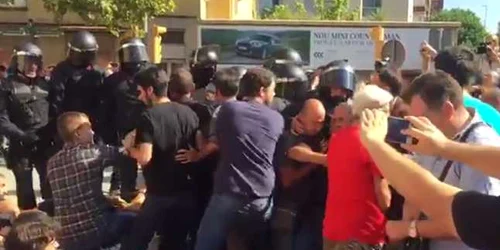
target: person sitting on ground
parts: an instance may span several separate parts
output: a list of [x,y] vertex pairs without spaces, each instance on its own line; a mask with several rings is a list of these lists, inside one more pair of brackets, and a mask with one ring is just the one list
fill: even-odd
[[102,192],[103,171],[105,167],[119,160],[125,155],[116,147],[95,144],[93,140],[94,134],[88,116],[79,112],[66,112],[59,116],[57,123],[57,130],[64,143],[64,147],[49,160],[47,166],[47,177],[53,192],[55,212],[55,218],[62,226],[59,240],[64,249],[76,250],[81,249],[98,249],[102,247],[108,247],[119,242],[131,227],[135,214],[116,210],[108,201]]

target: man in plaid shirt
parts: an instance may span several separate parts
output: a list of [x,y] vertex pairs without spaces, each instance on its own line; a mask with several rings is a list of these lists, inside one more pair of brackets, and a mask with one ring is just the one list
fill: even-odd
[[51,158],[48,163],[48,179],[53,192],[55,209],[55,218],[62,226],[61,234],[59,239],[63,249],[70,249],[74,250],[87,249],[91,250],[109,246],[120,241],[126,230],[131,227],[134,215],[130,213],[115,211],[102,192],[103,171],[106,166],[110,166],[109,162],[126,156],[115,147],[94,144],[93,139],[94,133],[89,119],[85,114],[77,112],[68,112],[61,115],[58,119],[58,132],[65,143],[64,148]]

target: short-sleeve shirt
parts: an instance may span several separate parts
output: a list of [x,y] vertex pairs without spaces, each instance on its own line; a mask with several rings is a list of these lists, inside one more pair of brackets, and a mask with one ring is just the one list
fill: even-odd
[[191,178],[192,166],[179,163],[175,159],[175,155],[179,149],[187,149],[195,146],[195,138],[199,123],[197,115],[187,106],[178,103],[170,102],[155,105],[144,112],[137,128],[136,137],[136,144],[148,143],[153,145],[153,149],[152,158],[147,166],[143,166],[143,173],[145,180],[148,193],[164,196],[174,195],[191,190]]
[[452,205],[452,214],[455,227],[461,240],[471,248],[480,249],[500,249],[500,237],[498,237],[500,226],[500,197],[487,195],[472,191],[462,191],[455,196]]
[[283,133],[284,123],[282,116],[277,112],[263,104],[255,102],[231,101],[222,105],[219,112],[216,124],[216,129],[217,139],[220,150],[220,162],[215,174],[214,193],[235,194],[250,198],[261,198],[268,197],[272,194],[275,184],[275,172],[273,164],[275,157],[276,146],[281,135]]
[[359,133],[360,127],[355,125],[340,130],[332,135],[330,139],[327,156],[328,164],[328,191],[324,223],[323,234],[328,240],[345,242],[354,240],[362,243],[374,245],[385,242],[385,224],[386,220],[384,214],[380,208],[377,201],[374,184],[374,176],[381,176],[381,173],[362,144]]
[[282,161],[278,164],[279,168],[289,168],[298,169],[306,167],[311,167],[315,168],[309,172],[307,176],[303,176],[302,179],[298,180],[291,186],[285,189],[282,187],[279,193],[280,199],[286,199],[287,202],[291,201],[303,206],[319,206],[324,207],[326,196],[326,169],[322,166],[310,166],[315,164],[297,162],[287,157],[286,152],[290,149],[300,144],[304,144],[310,147],[315,152],[321,152],[321,146],[322,138],[320,135],[316,136],[295,135],[287,131],[282,137],[284,141],[283,146],[284,155]]
[[[500,195],[500,180],[486,175],[480,171],[459,162],[453,162],[444,182],[459,188],[465,191],[475,191],[484,194],[497,196]],[[486,125],[476,127],[471,131],[466,141],[467,143],[483,145],[500,146],[500,138],[496,132],[490,127]],[[448,160],[439,157],[418,155],[413,158],[417,162],[423,167],[430,171],[436,177],[440,176]],[[430,250],[447,250],[451,249],[458,250],[468,250],[473,248],[468,247],[462,242],[455,240],[431,240]],[[473,118],[454,138],[460,138],[465,131],[474,124],[483,122],[480,116],[477,112],[472,111]]]

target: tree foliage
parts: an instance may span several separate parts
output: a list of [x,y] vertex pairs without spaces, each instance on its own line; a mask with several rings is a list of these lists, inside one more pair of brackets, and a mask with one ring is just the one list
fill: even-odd
[[486,36],[487,32],[482,24],[480,19],[475,13],[470,10],[455,8],[448,10],[444,10],[436,15],[430,20],[435,21],[449,21],[460,22],[462,25],[458,32],[458,43],[463,44],[469,46],[477,46],[483,41],[485,36]]
[[121,28],[135,29],[143,26],[145,16],[152,17],[165,14],[171,11],[175,8],[174,0],[42,0],[46,9],[54,14],[57,21],[61,21],[64,15],[69,12],[73,12],[77,14],[85,21],[95,25],[105,25],[113,34],[118,35],[118,30]]
[[274,7],[270,8],[265,8],[262,13],[262,18],[265,19],[273,19],[282,20],[293,19],[298,20],[307,19],[309,18],[308,13],[303,2],[296,1],[290,8],[288,5],[275,5]]
[[313,13],[308,13],[308,12],[303,2],[298,0],[291,6],[285,5],[276,5],[271,8],[265,8],[261,16],[262,19],[283,19],[306,20],[359,20],[359,11],[350,11],[348,7],[349,0],[333,0],[329,1],[321,0],[314,0],[314,8]]

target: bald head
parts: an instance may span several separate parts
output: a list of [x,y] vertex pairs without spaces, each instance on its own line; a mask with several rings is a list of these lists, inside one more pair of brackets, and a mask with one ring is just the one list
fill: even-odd
[[326,114],[326,110],[323,104],[319,100],[315,99],[308,99],[304,104],[297,118],[300,119],[304,126],[305,133],[309,135],[314,135],[318,133],[322,129]]
[[304,105],[300,113],[300,115],[306,118],[318,120],[324,120],[324,118],[326,114],[326,110],[324,106],[319,100],[315,99],[308,99],[304,104]]

